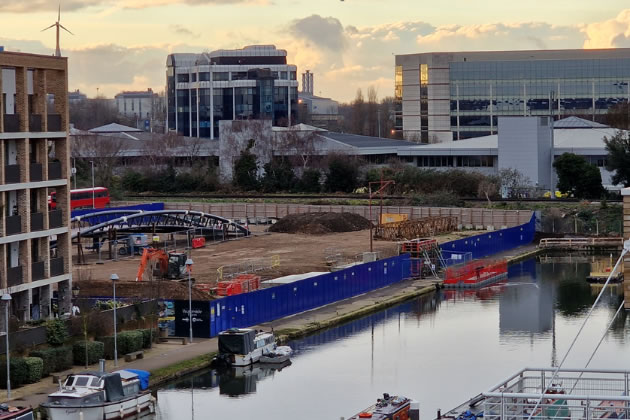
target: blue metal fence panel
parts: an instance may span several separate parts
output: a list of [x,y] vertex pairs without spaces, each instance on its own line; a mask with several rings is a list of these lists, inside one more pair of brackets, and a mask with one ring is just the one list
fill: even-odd
[[529,244],[533,241],[535,232],[535,215],[532,215],[530,222],[519,226],[486,233],[440,244],[440,246],[444,254],[455,252],[470,252],[475,259],[489,256],[501,252],[510,250],[520,246]]
[[409,277],[410,273],[409,254],[354,266],[335,272],[329,273],[287,284],[239,295],[231,296],[210,302],[210,335],[215,336],[221,331],[231,328],[241,328],[259,324],[312,309],[395,283]]
[[[71,218],[78,216],[82,216],[88,214],[114,210],[141,210],[146,212],[151,211],[159,211],[164,210],[165,207],[163,202],[155,202],[157,203],[141,204],[128,206],[114,207],[108,207],[100,209],[83,209],[75,210],[71,211]],[[107,216],[105,221],[110,220],[118,216],[112,214],[112,215]]]

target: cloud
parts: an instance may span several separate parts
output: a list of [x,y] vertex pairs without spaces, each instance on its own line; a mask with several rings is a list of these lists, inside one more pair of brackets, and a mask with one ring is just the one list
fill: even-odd
[[296,37],[307,40],[318,47],[328,49],[334,51],[340,51],[344,49],[346,45],[344,29],[341,23],[338,19],[331,17],[325,18],[315,14],[305,18],[296,20],[291,23],[289,30]]
[[625,9],[619,13],[616,17],[608,20],[583,25],[581,29],[586,39],[584,43],[584,48],[607,48],[630,47],[630,9]]
[[193,37],[195,38],[199,37],[199,34],[193,32],[182,25],[178,24],[174,25],[169,25],[169,29],[173,32],[180,35],[184,35],[189,37]]
[[[271,4],[269,0],[62,0],[61,5],[62,11],[74,11],[96,6],[103,7],[113,6],[121,8],[137,9],[164,6],[176,4],[180,4],[194,6],[217,5],[252,4],[266,5]],[[33,11],[57,11],[60,3],[50,0],[2,0],[0,3],[0,12],[23,13],[33,13]]]

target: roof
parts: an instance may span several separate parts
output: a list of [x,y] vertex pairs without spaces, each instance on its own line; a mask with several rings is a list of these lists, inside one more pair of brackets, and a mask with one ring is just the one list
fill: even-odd
[[106,125],[88,130],[91,133],[115,133],[136,132],[142,132],[142,130],[135,128],[130,127],[115,123],[111,123]]
[[272,131],[277,132],[293,130],[294,131],[327,131],[327,130],[313,126],[302,123],[300,123],[290,127],[274,126],[272,127]]
[[398,147],[411,146],[417,144],[412,142],[379,137],[375,137],[335,132],[325,132],[322,136],[345,144],[353,147],[362,148],[385,147]]
[[570,129],[577,128],[610,128],[607,125],[587,120],[575,116],[571,116],[554,122],[554,128]]

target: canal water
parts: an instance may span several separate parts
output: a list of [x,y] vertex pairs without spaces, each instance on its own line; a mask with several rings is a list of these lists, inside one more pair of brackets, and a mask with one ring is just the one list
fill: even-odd
[[[296,350],[291,365],[278,370],[255,367],[224,373],[208,370],[158,390],[158,419],[226,418],[289,419],[314,420],[347,418],[374,402],[382,393],[399,394],[416,399],[421,403],[421,419],[434,419],[438,408],[446,411],[494,385],[523,367],[548,367],[560,361],[600,289],[590,286],[585,280],[591,267],[587,262],[539,262],[531,260],[510,267],[508,281],[477,291],[441,291],[289,344]],[[620,287],[616,286],[607,292],[566,363],[565,367],[583,367],[622,300]],[[622,311],[590,366],[592,368],[630,368],[630,341],[625,330],[627,319]]]

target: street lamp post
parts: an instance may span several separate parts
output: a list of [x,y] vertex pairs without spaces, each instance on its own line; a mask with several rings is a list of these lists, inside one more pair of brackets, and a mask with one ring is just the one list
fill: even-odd
[[110,275],[110,280],[112,280],[113,288],[113,305],[114,327],[114,366],[116,367],[118,366],[117,362],[118,358],[117,347],[117,331],[116,300],[116,291],[115,284],[119,279],[118,275],[114,273]]
[[185,263],[188,274],[189,304],[189,312],[188,316],[189,320],[189,343],[193,343],[193,338],[192,315],[192,294],[191,277],[191,273],[193,264],[193,260],[190,258],[188,258]]
[[92,186],[92,204],[93,210],[95,207],[95,192],[94,187],[95,189],[94,170],[94,161],[90,161],[91,165]]
[[6,358],[7,380],[7,399],[11,399],[10,367],[9,332],[9,306],[12,298],[10,294],[3,294],[0,299],[4,302],[5,307],[6,337]]

